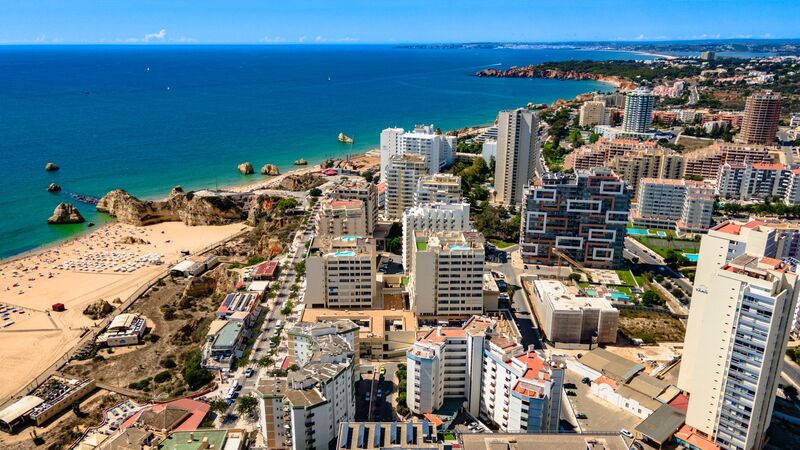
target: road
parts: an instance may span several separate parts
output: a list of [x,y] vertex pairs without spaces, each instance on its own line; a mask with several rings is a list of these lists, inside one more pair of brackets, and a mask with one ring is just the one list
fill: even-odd
[[[374,369],[372,373],[362,375],[362,379],[356,383],[356,421],[380,421],[385,422],[398,420],[393,405],[398,390],[393,381],[398,367],[396,362],[382,362],[374,364]],[[379,369],[382,365],[386,371],[384,377],[380,376]],[[369,391],[369,399],[366,398]]]
[[[281,344],[276,348],[275,354],[271,356],[273,363],[270,367],[258,367],[257,362],[260,358],[270,356],[272,351],[270,338],[274,335],[279,320],[282,322],[282,329],[289,325],[292,319],[281,311],[289,298],[291,286],[295,283],[296,274],[295,269],[295,264],[303,260],[306,252],[306,243],[313,241],[315,230],[315,223],[319,206],[319,202],[312,209],[310,221],[300,230],[296,234],[287,253],[280,261],[281,270],[277,282],[280,286],[275,298],[266,300],[261,306],[267,311],[262,327],[251,348],[250,362],[246,365],[238,368],[235,372],[225,375],[225,381],[216,392],[212,392],[209,396],[214,397],[221,396],[235,379],[242,387],[239,395],[245,395],[252,394],[256,387],[258,378],[269,371],[276,369],[287,354],[285,346]],[[235,417],[235,401],[225,415],[221,415],[217,419],[220,425],[227,415],[229,420]],[[254,424],[247,419],[235,418],[235,425],[250,429]],[[248,369],[253,369],[254,373],[251,377],[246,377],[244,372]],[[297,299],[302,298],[303,288],[300,282],[301,287]]]
[[[544,348],[538,326],[528,304],[525,300],[520,281],[520,276],[525,272],[516,268],[511,264],[511,258],[508,258],[508,262],[504,263],[486,263],[487,267],[494,272],[502,273],[505,277],[504,281],[513,285],[517,288],[512,298],[507,302],[500,301],[500,309],[506,308],[510,311],[520,331],[522,343],[526,348],[530,345],[534,345],[535,349],[542,349]],[[516,246],[513,246],[505,251],[513,251]]]

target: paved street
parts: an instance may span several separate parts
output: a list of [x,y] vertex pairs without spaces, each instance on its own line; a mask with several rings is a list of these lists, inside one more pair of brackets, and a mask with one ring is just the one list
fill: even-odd
[[[398,388],[393,382],[398,362],[387,362],[379,363],[371,364],[374,370],[370,373],[362,373],[362,379],[356,383],[356,421],[390,421],[397,420],[393,406]],[[387,372],[382,378],[378,371],[382,364]]]

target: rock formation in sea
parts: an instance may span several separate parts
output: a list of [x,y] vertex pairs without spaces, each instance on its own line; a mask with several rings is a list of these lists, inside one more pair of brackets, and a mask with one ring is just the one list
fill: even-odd
[[190,226],[207,225],[220,225],[238,222],[246,218],[244,208],[226,196],[196,195],[192,192],[185,192],[180,188],[176,186],[166,200],[156,201],[141,200],[120,189],[113,190],[100,199],[97,205],[97,210],[106,213],[117,218],[119,222],[140,226],[172,221],[180,221]]
[[301,158],[297,160],[292,164],[297,165],[306,165],[308,164],[307,160]]
[[529,65],[521,67],[514,67],[504,70],[493,68],[484,69],[477,71],[474,75],[478,77],[519,78],[546,78],[564,80],[591,80],[605,82],[612,84],[621,90],[629,90],[635,88],[635,83],[616,76],[608,76],[596,73],[545,68],[535,65]]
[[55,183],[50,183],[50,184],[47,189],[48,192],[56,192],[61,191],[61,187]]
[[273,176],[280,175],[280,173],[279,169],[276,165],[272,164],[265,164],[260,170],[260,174],[265,175]]
[[48,162],[45,166],[45,171],[55,171],[59,170],[59,166],[52,162]]
[[246,162],[242,163],[237,166],[237,170],[243,175],[249,175],[254,173],[254,169],[251,163],[249,162]]
[[48,224],[69,224],[82,223],[86,220],[81,215],[76,207],[70,203],[62,202],[54,209],[52,216],[48,218]]

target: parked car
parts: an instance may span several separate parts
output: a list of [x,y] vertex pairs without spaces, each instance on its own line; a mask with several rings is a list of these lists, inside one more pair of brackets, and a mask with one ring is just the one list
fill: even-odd
[[620,434],[621,434],[629,438],[633,438],[634,437],[632,433],[628,430],[624,428],[620,430]]
[[589,377],[585,377],[580,381],[584,384],[590,384],[591,381]]
[[247,368],[244,373],[245,377],[249,378],[253,376],[254,372],[253,368]]
[[577,396],[576,392],[571,390],[567,390],[566,392],[567,396]]
[[588,419],[588,416],[586,414],[582,413],[577,413],[576,416],[577,419],[583,420]]

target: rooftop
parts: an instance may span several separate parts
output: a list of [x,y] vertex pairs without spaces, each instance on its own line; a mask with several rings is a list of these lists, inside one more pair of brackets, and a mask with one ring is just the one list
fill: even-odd
[[556,310],[576,310],[591,309],[612,310],[614,309],[611,303],[602,296],[592,297],[581,294],[580,290],[573,286],[569,286],[557,280],[535,280],[532,282],[539,297],[544,301],[551,303]]
[[656,409],[650,416],[636,426],[635,430],[661,445],[672,437],[672,435],[682,427],[685,421],[685,413],[669,405],[665,404]]
[[195,430],[193,431],[182,431],[172,433],[158,445],[158,450],[201,450],[206,449],[213,445],[214,449],[221,450],[226,438],[227,430]]
[[382,310],[378,309],[364,310],[352,310],[306,308],[303,313],[302,320],[304,322],[335,321],[344,319],[348,319],[360,327],[359,339],[365,339],[374,337],[379,338],[383,338],[387,331],[387,321],[393,323],[397,321],[402,322],[402,330],[409,331],[417,331],[417,323],[416,319],[411,311],[387,309]]
[[584,354],[580,361],[583,364],[601,373],[617,382],[627,382],[635,375],[644,370],[644,366],[634,362],[601,348],[597,348]]
[[560,450],[627,450],[627,446],[621,435],[594,435],[590,433],[578,434],[562,433],[558,434],[492,433],[479,433],[477,434],[463,434],[458,437],[464,450],[521,450],[545,448],[554,448]]

